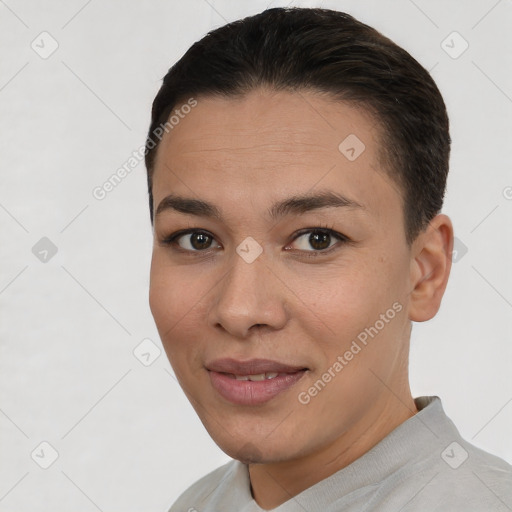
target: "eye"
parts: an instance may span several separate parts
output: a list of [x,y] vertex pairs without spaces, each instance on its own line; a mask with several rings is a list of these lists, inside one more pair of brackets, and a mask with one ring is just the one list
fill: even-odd
[[[214,238],[207,231],[189,229],[176,232],[162,240],[161,244],[168,246],[177,246],[185,251],[194,252],[202,252],[211,248]],[[220,245],[216,246],[220,248]]]
[[327,252],[339,242],[346,243],[350,241],[348,237],[329,228],[308,228],[310,229],[301,230],[294,239],[294,243],[298,244],[298,250],[311,253],[306,256],[315,256]]
[[[317,227],[300,230],[293,239],[293,243],[298,245],[297,251],[305,253],[306,257],[314,257],[331,252],[331,249],[341,243],[349,243],[350,239],[344,235],[329,228]],[[211,234],[206,231],[197,229],[188,229],[176,232],[161,240],[160,244],[166,246],[170,246],[187,253],[207,252],[213,248],[222,248],[219,244],[213,245],[215,239]]]

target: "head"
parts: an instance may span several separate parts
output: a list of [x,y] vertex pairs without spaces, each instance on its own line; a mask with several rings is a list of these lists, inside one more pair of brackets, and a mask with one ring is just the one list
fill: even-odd
[[[411,321],[426,321],[437,313],[448,279],[453,235],[450,221],[441,211],[447,178],[450,143],[448,118],[441,94],[427,71],[404,50],[370,27],[341,12],[319,9],[273,9],[218,28],[193,45],[167,74],[154,101],[146,153],[150,210],[155,239],[151,271],[150,305],[163,344],[179,382],[213,439],[231,456],[247,461],[291,460],[314,452],[385,414],[391,400],[409,393],[407,370]],[[291,368],[288,387],[266,400],[270,388],[237,401],[223,392],[230,369],[217,361],[224,358],[253,364],[239,370],[252,374],[266,368],[253,360],[274,360]]]

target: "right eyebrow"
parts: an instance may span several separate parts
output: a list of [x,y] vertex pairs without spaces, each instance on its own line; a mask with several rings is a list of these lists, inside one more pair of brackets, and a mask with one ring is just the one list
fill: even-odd
[[155,217],[167,210],[173,210],[184,214],[207,217],[214,218],[218,220],[222,220],[222,216],[218,208],[212,204],[205,201],[192,198],[183,197],[171,194],[165,197],[159,204],[156,210]]

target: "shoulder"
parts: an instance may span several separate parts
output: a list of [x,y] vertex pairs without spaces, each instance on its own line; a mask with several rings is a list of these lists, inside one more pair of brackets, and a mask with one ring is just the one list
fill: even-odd
[[197,507],[199,511],[201,506],[211,496],[214,491],[220,487],[222,483],[230,479],[235,471],[237,461],[232,460],[227,463],[217,468],[198,480],[182,493],[171,507],[169,512],[195,512]]
[[[466,491],[468,495],[480,494],[488,497],[494,503],[501,498],[512,508],[512,466],[504,460],[473,445],[467,441],[461,440],[459,446],[454,444],[454,453],[457,451],[462,452],[459,457],[461,463],[458,467],[459,460],[454,466],[449,464],[450,468],[451,481],[458,481],[464,477],[466,481]],[[444,455],[445,463],[447,457],[453,453],[445,451]]]
[[512,510],[512,466],[502,459],[483,450],[460,438],[447,445],[422,467],[418,467],[418,477],[414,483],[420,491],[410,503],[410,508],[404,510],[457,511],[471,512]]
[[405,463],[380,483],[374,498],[376,502],[383,499],[391,502],[404,512],[427,510],[431,512],[459,511],[472,512],[512,510],[512,466],[503,459],[485,451],[465,440],[445,413],[438,397],[421,397],[417,402],[419,412],[416,417],[418,421],[410,421],[408,426],[398,429],[400,444],[404,444],[414,454],[407,457]]

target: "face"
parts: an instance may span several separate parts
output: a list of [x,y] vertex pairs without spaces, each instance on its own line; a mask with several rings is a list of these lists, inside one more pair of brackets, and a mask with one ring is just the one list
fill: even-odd
[[341,435],[369,427],[388,402],[391,388],[397,395],[408,388],[407,374],[411,253],[405,239],[402,202],[398,188],[381,169],[378,160],[378,126],[363,110],[308,92],[274,92],[260,88],[241,98],[197,98],[197,104],[163,139],[158,150],[153,181],[154,211],[154,243],[150,281],[150,305],[165,351],[183,389],[212,438],[228,455],[246,461],[283,461],[310,454],[335,441]]

